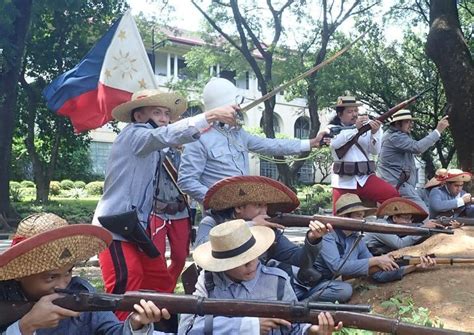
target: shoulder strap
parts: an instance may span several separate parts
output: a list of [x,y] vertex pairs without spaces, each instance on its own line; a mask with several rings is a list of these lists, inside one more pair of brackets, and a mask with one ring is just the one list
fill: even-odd
[[282,277],[283,276],[278,276],[277,291],[277,299],[278,301],[282,301],[284,296],[285,286],[286,282],[286,278]]
[[183,200],[185,203],[188,210],[190,213],[190,209],[187,196],[179,187],[177,183],[178,175],[177,169],[176,168],[168,156],[165,156],[162,164],[167,174],[180,195],[182,196]]
[[214,284],[213,276],[212,272],[206,271],[204,269],[205,282],[205,286],[208,293],[208,297],[210,297],[215,287],[215,282]]
[[360,144],[357,141],[355,144],[357,147],[363,154],[367,160],[368,162],[369,160],[369,158],[367,154]]

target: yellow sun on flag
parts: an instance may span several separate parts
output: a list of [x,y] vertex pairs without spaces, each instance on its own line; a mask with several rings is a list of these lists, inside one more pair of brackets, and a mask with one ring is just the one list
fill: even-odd
[[122,50],[119,50],[119,55],[112,57],[115,61],[116,65],[111,69],[114,70],[118,70],[123,80],[127,75],[130,79],[133,79],[133,76],[134,72],[138,72],[138,71],[135,67],[134,69],[134,64],[137,60],[138,59],[131,58],[131,56],[129,52],[123,53]]

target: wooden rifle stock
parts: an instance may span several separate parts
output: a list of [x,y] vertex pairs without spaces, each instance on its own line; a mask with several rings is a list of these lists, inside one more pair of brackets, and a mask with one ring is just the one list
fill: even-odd
[[284,213],[279,213],[266,221],[280,224],[286,227],[307,227],[312,220],[317,220],[325,224],[331,224],[335,229],[339,229],[353,231],[372,232],[377,233],[406,235],[423,236],[430,236],[438,233],[453,234],[454,232],[448,229],[422,228],[396,224],[382,223],[343,217],[320,215],[300,215]]
[[[451,265],[458,264],[474,264],[474,258],[464,257],[438,257],[434,254],[427,255],[431,258],[435,258],[437,264]],[[413,265],[417,265],[421,263],[420,257],[410,256],[403,256],[394,260],[400,266]]]
[[[411,104],[424,94],[429,91],[435,87],[431,87],[426,89],[422,92],[398,104],[387,111],[375,119],[383,123],[394,114],[398,111],[406,107]],[[361,127],[352,139],[339,148],[335,150],[336,154],[340,160],[342,159],[348,151],[358,140],[360,136],[371,129],[370,125],[367,123]]]
[[[370,306],[364,305],[349,305],[322,303],[270,301],[225,299],[212,299],[194,296],[143,292],[129,292],[123,295],[99,293],[77,292],[66,290],[58,290],[64,293],[64,297],[54,300],[53,303],[67,309],[78,311],[113,311],[117,310],[134,311],[133,306],[143,299],[153,301],[159,308],[165,308],[172,314],[181,313],[203,315],[238,317],[245,317],[282,318],[292,322],[297,322],[317,324],[318,320],[318,314],[322,311],[329,311],[336,322],[342,321],[345,327],[364,329],[381,332],[395,332],[399,334],[414,335],[443,334],[463,334],[457,331],[415,325],[384,317],[354,312],[356,311],[369,312]],[[6,325],[19,319],[33,307],[34,302],[18,302],[0,301],[0,325]]]
[[434,221],[444,226],[449,226],[451,225],[451,221],[457,221],[465,226],[474,226],[474,218],[460,217],[453,217],[441,216],[433,220]]

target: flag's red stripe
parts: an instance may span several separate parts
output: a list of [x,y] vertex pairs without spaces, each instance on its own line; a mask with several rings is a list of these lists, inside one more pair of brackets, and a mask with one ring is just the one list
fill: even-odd
[[76,133],[100,127],[112,119],[111,112],[114,107],[125,102],[130,101],[132,93],[106,86],[99,82],[97,89],[89,91],[66,101],[62,107],[58,110],[58,114],[69,117],[70,118]]

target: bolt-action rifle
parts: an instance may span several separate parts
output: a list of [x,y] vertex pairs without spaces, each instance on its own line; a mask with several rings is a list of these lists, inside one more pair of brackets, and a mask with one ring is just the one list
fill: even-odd
[[[427,254],[428,257],[436,259],[436,264],[450,265],[459,264],[474,264],[474,258],[470,257],[438,257],[434,254]],[[395,258],[395,262],[400,266],[417,265],[421,263],[420,257],[412,256],[403,256],[399,258]]]

